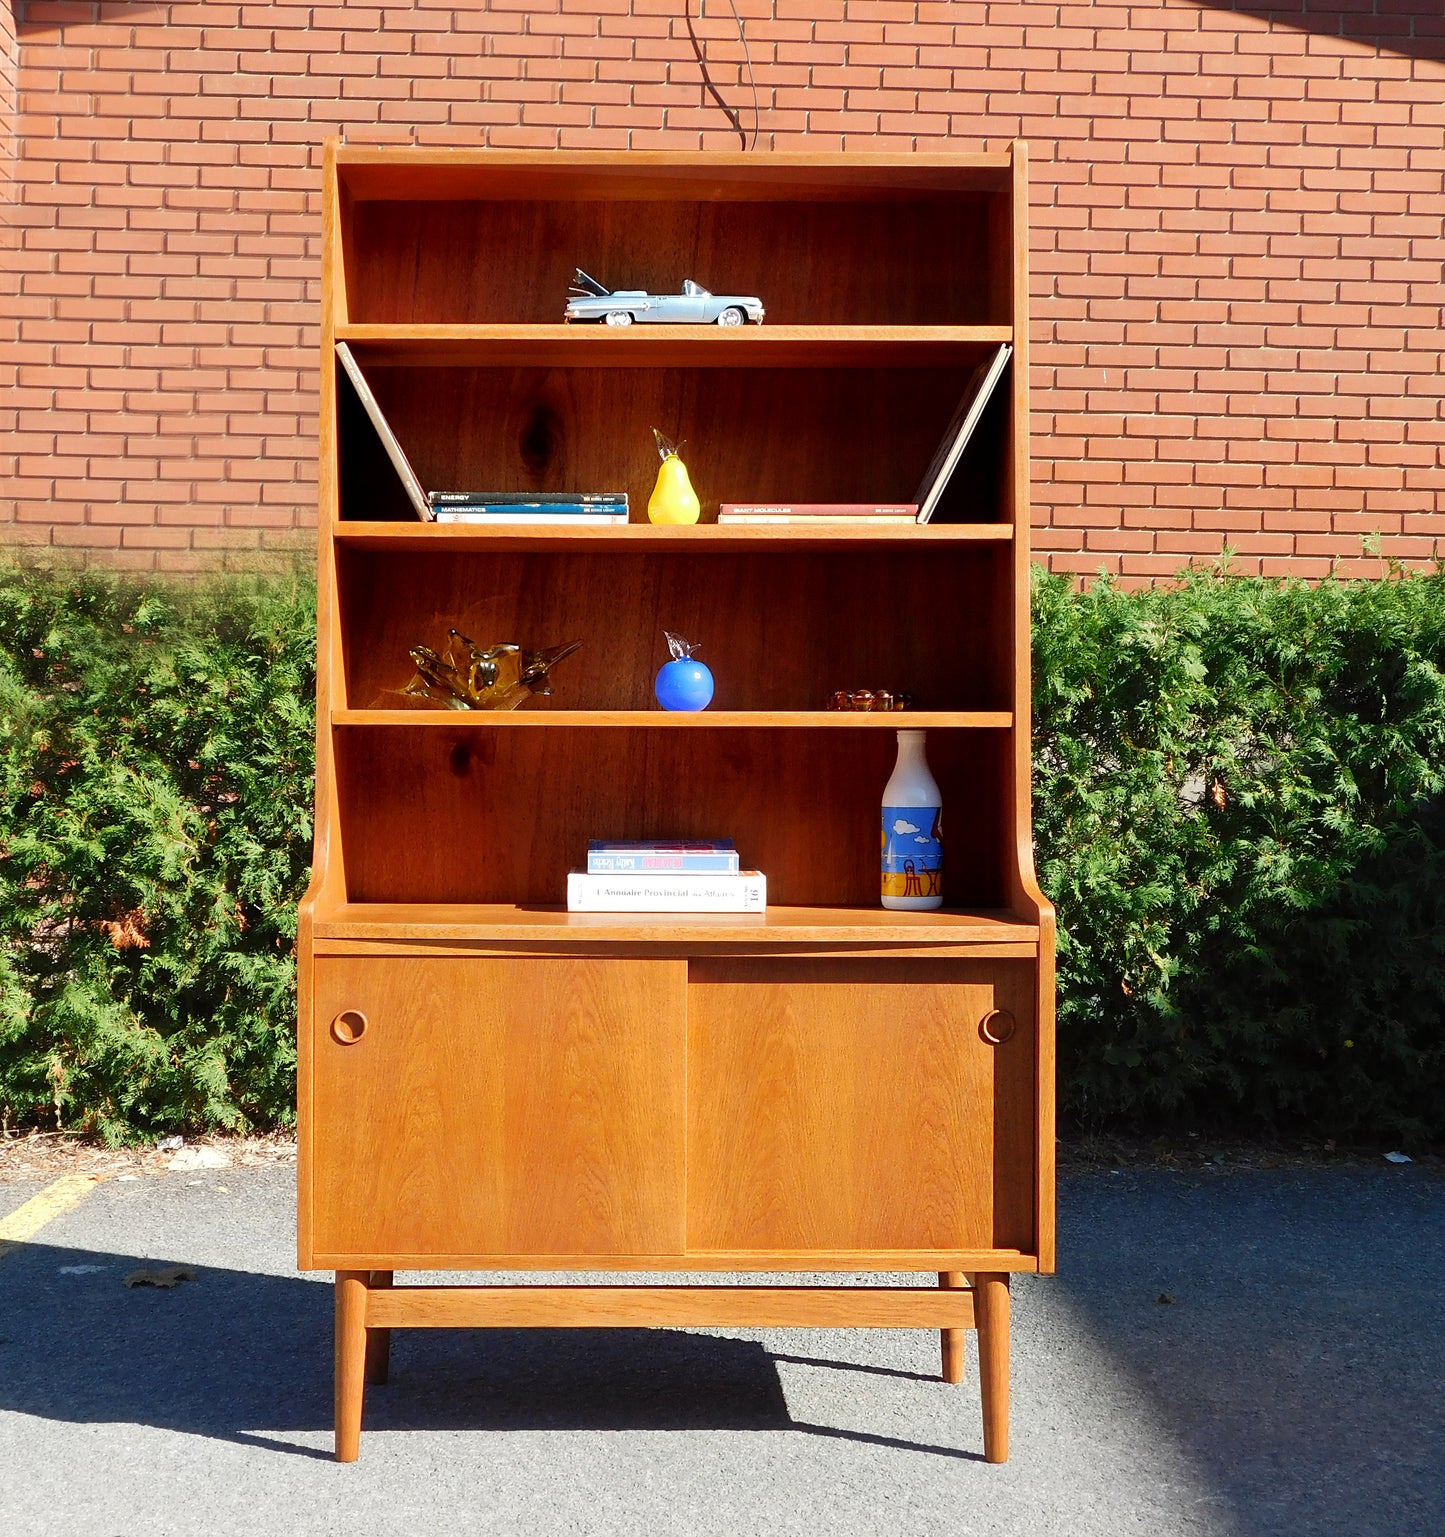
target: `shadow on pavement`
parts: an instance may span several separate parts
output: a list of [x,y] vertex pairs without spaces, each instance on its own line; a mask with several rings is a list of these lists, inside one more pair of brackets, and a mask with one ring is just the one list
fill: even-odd
[[1058,1286],[1062,1300],[1131,1381],[1124,1391],[1147,1398],[1161,1432],[1174,1439],[1241,1534],[1300,1537],[1339,1533],[1410,1537],[1440,1530],[1445,1497],[1445,1426],[1440,1397],[1445,1368],[1445,1180],[1419,1166],[1409,1170],[1332,1169],[1208,1174],[1129,1171],[1070,1179],[1063,1188]]
[[[122,1278],[137,1268],[179,1262],[32,1243],[9,1254],[0,1273],[0,1409],[69,1422],[135,1423],[314,1458],[330,1458],[332,1287],[315,1281],[207,1267],[173,1289],[126,1288]],[[394,1330],[391,1381],[367,1389],[364,1430],[691,1430],[792,1431],[977,1461],[979,1453],[795,1421],[789,1414],[774,1358],[761,1343],[672,1330]],[[285,1439],[287,1432],[326,1433],[325,1449]]]

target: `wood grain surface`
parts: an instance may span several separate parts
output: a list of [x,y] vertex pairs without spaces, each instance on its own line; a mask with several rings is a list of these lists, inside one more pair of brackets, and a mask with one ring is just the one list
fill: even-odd
[[[599,560],[586,553],[385,553],[343,548],[340,561],[342,634],[348,708],[405,708],[403,691],[416,672],[408,652],[419,643],[441,651],[452,627],[484,646],[505,641],[536,648],[580,639],[582,648],[556,665],[550,698],[529,701],[522,710],[657,710],[652,683],[669,656],[664,630],[683,634],[714,673],[713,710],[823,711],[836,689],[877,688],[910,692],[919,711],[1010,710],[1010,656],[986,620],[1007,590],[1009,546],[984,543],[933,548],[914,546],[753,554],[611,553]],[[898,626],[895,606],[935,591],[949,595],[933,623]]]
[[567,1272],[600,1270],[609,1273],[653,1273],[699,1272],[725,1274],[774,1272],[914,1274],[945,1269],[974,1273],[984,1268],[1000,1273],[1034,1273],[1039,1269],[1034,1255],[1011,1249],[967,1249],[927,1250],[859,1249],[790,1251],[775,1249],[710,1250],[689,1254],[608,1254],[601,1261],[595,1253],[556,1250],[526,1255],[468,1250],[442,1254],[434,1250],[413,1254],[391,1251],[385,1254],[321,1251],[315,1268],[373,1270],[386,1264],[398,1270]]
[[350,309],[353,322],[560,323],[574,272],[579,265],[606,287],[675,295],[688,277],[717,293],[759,297],[770,324],[1006,324],[1010,296],[992,292],[986,255],[988,194],[971,193],[894,200],[762,201],[628,198],[625,184],[616,197],[359,202],[354,235],[369,257],[358,271]]
[[572,946],[578,954],[606,944],[698,947],[747,946],[807,955],[810,947],[852,948],[868,945],[887,946],[906,957],[912,951],[925,955],[934,946],[966,948],[971,956],[982,947],[1001,947],[1032,958],[1039,931],[1004,911],[935,910],[914,912],[892,911],[873,906],[792,907],[773,903],[761,914],[687,913],[661,914],[569,913],[561,905],[386,904],[340,904],[316,923],[315,937],[332,954],[366,954],[366,950],[339,948],[349,944],[370,946],[374,954],[405,953],[409,946],[507,946],[521,954],[521,947]]
[[[945,1382],[956,1385],[964,1381],[966,1356],[964,1331],[959,1328],[944,1328],[941,1332],[941,1377]],[[957,1290],[966,1286],[964,1273],[956,1271],[940,1271],[939,1284],[943,1289]]]
[[[374,1255],[444,1253],[680,1253],[683,1247],[684,1069],[684,962],[664,960],[321,959],[316,963],[314,1239],[322,1252],[368,1251]],[[338,1044],[329,1024],[343,1009],[364,1012],[368,1026],[355,1045]]]
[[[367,380],[419,480],[427,490],[627,492],[641,522],[659,467],[652,427],[676,441],[708,522],[720,503],[910,502],[969,380],[978,351],[963,347],[952,366],[867,368],[563,367],[395,367],[370,370]],[[340,416],[341,515],[348,520],[408,518],[410,512],[395,500],[396,474],[382,475],[373,450],[374,431],[358,405]],[[1002,522],[1003,441],[999,433],[981,428],[961,471],[952,478],[935,515],[940,522]]]
[[367,1345],[366,1317],[368,1297],[367,1277],[364,1272],[337,1271],[334,1301],[334,1455],[337,1462],[354,1462],[358,1457],[365,1384]]
[[375,710],[333,710],[332,725],[359,728],[390,726],[410,729],[485,730],[614,727],[628,727],[655,730],[711,731],[726,727],[895,732],[899,729],[1009,729],[1014,721],[1008,711],[910,711],[902,712],[704,710],[696,712],[669,711],[658,708],[635,710],[559,710],[539,702],[538,707],[507,711],[457,711],[438,704],[435,709]]
[[647,367],[887,368],[956,367],[976,363],[1000,344],[1014,340],[1011,326],[777,325],[770,323],[733,328],[692,325],[635,325],[625,328],[581,324],[558,326],[554,319],[535,325],[384,323],[346,326],[337,337],[349,343],[362,368],[410,366]]
[[507,527],[499,524],[420,523],[404,510],[405,522],[356,521],[337,523],[330,533],[334,545],[395,555],[422,553],[586,553],[592,555],[657,553],[684,553],[692,556],[836,549],[884,557],[907,546],[936,555],[941,548],[962,543],[1009,543],[1014,537],[1010,524],[932,523],[926,526],[908,522],[853,527],[834,522],[759,526],[707,523],[689,526],[652,525],[644,521],[619,525]]
[[486,147],[390,147],[333,145],[337,172],[344,190],[358,200],[545,198],[610,200],[622,197],[675,201],[777,200],[814,202],[832,199],[886,201],[975,190],[1006,192],[1018,142],[1002,153],[887,153],[819,150],[757,152],[652,150],[535,150]]
[[[735,839],[744,866],[766,873],[769,902],[785,907],[871,906],[879,893],[879,798],[896,758],[896,746],[889,733],[742,729],[706,734],[604,728],[479,732],[386,728],[339,732],[335,750],[350,903],[510,903],[548,908],[565,901],[565,873],[585,863],[587,839]],[[1006,880],[999,808],[1004,793],[1007,732],[967,730],[929,733],[928,760],[943,793],[948,846],[944,892],[947,905],[968,910],[1001,907]],[[664,915],[657,938],[665,939],[671,915]]]
[[[688,1247],[694,1251],[748,1247],[767,1249],[1028,1247],[1033,1234],[1033,1081],[1032,976],[1028,963],[997,963],[697,960],[689,966]],[[1015,1012],[1019,1029],[1006,1046],[989,1046],[977,1032],[982,1017],[999,1006]]]
[[1009,1453],[1010,1345],[1010,1291],[1008,1274],[978,1273],[972,1277],[979,1345],[985,1461],[996,1464],[1007,1462]]
[[409,1287],[373,1292],[368,1301],[367,1324],[394,1327],[829,1327],[944,1327],[960,1330],[974,1325],[973,1294],[912,1287],[670,1286],[533,1286]]

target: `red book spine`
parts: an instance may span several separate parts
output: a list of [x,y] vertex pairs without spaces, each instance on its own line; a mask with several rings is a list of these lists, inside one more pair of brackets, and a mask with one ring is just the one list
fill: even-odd
[[824,504],[812,503],[790,504],[734,504],[722,503],[719,508],[719,514],[735,517],[799,517],[896,516],[902,518],[915,518],[918,510],[917,504]]

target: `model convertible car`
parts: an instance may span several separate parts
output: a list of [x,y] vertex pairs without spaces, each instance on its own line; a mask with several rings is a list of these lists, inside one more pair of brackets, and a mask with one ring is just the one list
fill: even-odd
[[710,323],[731,327],[764,320],[764,309],[759,298],[714,294],[690,279],[684,281],[679,295],[655,295],[633,290],[610,291],[579,268],[572,282],[564,316],[565,321],[600,322],[613,326],[628,326],[635,321],[651,323]]

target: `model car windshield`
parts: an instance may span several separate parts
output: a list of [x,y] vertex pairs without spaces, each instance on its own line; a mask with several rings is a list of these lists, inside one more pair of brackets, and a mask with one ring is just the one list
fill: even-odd
[[681,290],[684,295],[695,297],[711,297],[710,291],[701,285],[690,279],[686,279],[682,282]]

